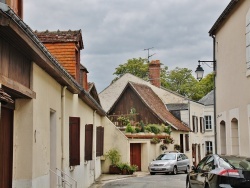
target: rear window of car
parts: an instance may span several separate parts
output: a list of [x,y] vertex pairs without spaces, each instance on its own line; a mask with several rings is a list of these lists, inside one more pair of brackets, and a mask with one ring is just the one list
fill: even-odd
[[[220,165],[225,168],[227,167],[228,168],[232,168],[245,169],[250,168],[250,159],[248,162],[247,158],[234,156],[223,156],[222,158],[223,160],[220,159]],[[224,163],[223,161],[224,159]]]

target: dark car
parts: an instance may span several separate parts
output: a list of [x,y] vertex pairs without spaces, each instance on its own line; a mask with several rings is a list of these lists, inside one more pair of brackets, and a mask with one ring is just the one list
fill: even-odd
[[148,169],[151,175],[153,175],[156,173],[167,173],[165,174],[171,173],[175,175],[180,171],[183,171],[187,173],[189,171],[190,161],[187,156],[183,153],[175,152],[169,152],[160,155],[154,160],[149,164]]
[[213,154],[207,156],[202,159],[196,167],[193,166],[191,171],[187,174],[186,183],[186,188],[250,188],[250,158],[235,156],[228,156]]

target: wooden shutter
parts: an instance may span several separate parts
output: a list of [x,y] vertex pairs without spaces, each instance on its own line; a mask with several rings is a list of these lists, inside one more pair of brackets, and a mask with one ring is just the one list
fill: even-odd
[[70,154],[69,158],[70,162],[70,166],[80,165],[80,118],[78,117],[69,117],[69,154]]
[[100,156],[103,155],[103,151],[104,137],[104,127],[98,126],[100,127],[97,127],[96,143],[96,156]]
[[185,147],[186,151],[189,151],[189,135],[187,134],[185,134]]
[[92,160],[92,156],[93,140],[93,124],[88,124],[86,125],[85,126],[85,159],[86,161],[91,160]]
[[194,134],[196,132],[195,127],[195,116],[192,116],[192,120],[193,130]]
[[195,117],[196,132],[198,133],[198,117]]

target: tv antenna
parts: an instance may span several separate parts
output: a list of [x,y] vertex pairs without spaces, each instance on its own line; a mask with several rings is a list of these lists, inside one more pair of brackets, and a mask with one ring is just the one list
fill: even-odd
[[147,50],[148,52],[148,61],[149,63],[149,58],[153,56],[154,54],[155,56],[155,53],[151,55],[149,55],[149,50],[155,47],[150,47],[152,48],[148,48],[144,49],[144,51]]

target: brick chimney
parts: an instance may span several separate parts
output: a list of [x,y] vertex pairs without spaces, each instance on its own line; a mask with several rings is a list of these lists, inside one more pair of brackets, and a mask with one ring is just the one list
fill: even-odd
[[80,52],[84,47],[82,37],[81,30],[71,31],[72,30],[65,31],[61,31],[57,30],[59,31],[34,31],[37,36],[49,51],[58,61],[68,72],[78,83],[84,84],[84,81],[80,80],[85,78],[87,79],[86,75],[84,75],[81,79],[80,76]]
[[160,69],[161,63],[160,65],[160,60],[152,60],[149,64],[149,80],[151,84],[157,87],[160,87],[161,86],[160,81]]
[[1,2],[6,3],[21,19],[23,19],[23,0],[4,0],[0,1]]

